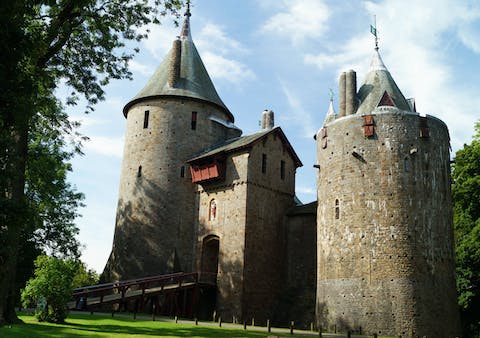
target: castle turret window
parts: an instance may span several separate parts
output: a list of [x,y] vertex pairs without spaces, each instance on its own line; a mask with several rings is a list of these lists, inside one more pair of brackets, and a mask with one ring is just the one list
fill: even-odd
[[335,219],[339,219],[340,217],[340,210],[339,201],[337,198],[335,201]]
[[148,128],[149,120],[149,110],[146,110],[144,113],[144,122],[143,127],[144,129]]
[[197,113],[196,111],[192,111],[191,122],[191,128],[192,130],[196,130],[197,122]]
[[411,168],[411,163],[409,158],[407,156],[404,160],[404,166],[405,172],[410,172]]
[[209,212],[209,219],[210,221],[214,221],[216,219],[217,213],[217,205],[215,199],[213,199],[210,201]]
[[285,178],[285,161],[281,160],[280,165],[280,176],[283,181]]
[[261,169],[262,173],[266,174],[267,160],[267,156],[266,154],[262,154],[262,162]]
[[180,177],[183,177],[181,178],[185,177],[185,166],[181,166],[180,171]]
[[137,175],[137,177],[141,177],[142,175],[142,167],[141,164],[138,168]]

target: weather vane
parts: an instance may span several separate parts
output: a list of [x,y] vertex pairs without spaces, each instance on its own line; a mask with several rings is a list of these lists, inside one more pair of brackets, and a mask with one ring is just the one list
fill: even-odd
[[378,44],[378,40],[376,24],[376,15],[374,15],[374,24],[372,25],[370,25],[370,31],[373,36],[374,34],[375,40],[375,50],[379,51],[377,50],[379,49]]
[[190,17],[191,16],[190,7],[190,0],[188,0],[186,1],[187,7],[187,9],[185,14],[183,15],[188,16]]

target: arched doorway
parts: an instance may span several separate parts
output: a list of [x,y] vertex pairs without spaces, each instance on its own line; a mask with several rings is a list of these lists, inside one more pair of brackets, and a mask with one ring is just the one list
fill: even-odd
[[215,235],[209,235],[203,239],[202,250],[201,273],[201,278],[203,282],[214,283],[216,284],[217,275],[218,271],[219,249],[219,237]]

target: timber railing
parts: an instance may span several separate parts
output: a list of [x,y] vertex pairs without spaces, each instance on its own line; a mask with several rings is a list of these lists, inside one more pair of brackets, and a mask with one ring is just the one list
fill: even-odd
[[197,272],[187,273],[180,272],[173,274],[154,276],[110,283],[106,283],[97,285],[78,288],[74,290],[73,297],[74,301],[69,304],[70,308],[75,308],[80,309],[90,305],[95,305],[117,303],[137,298],[141,298],[155,294],[161,293],[165,290],[192,287],[199,283],[199,275]]

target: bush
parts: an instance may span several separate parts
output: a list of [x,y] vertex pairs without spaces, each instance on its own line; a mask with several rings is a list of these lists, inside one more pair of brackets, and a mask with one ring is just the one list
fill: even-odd
[[21,294],[22,304],[25,307],[36,307],[35,316],[40,321],[46,321],[56,323],[63,323],[68,314],[68,310],[67,303],[71,297],[73,288],[72,283],[75,275],[79,269],[79,262],[72,260],[64,260],[57,258],[41,255],[35,261],[35,266],[34,277],[29,280],[26,285]]

